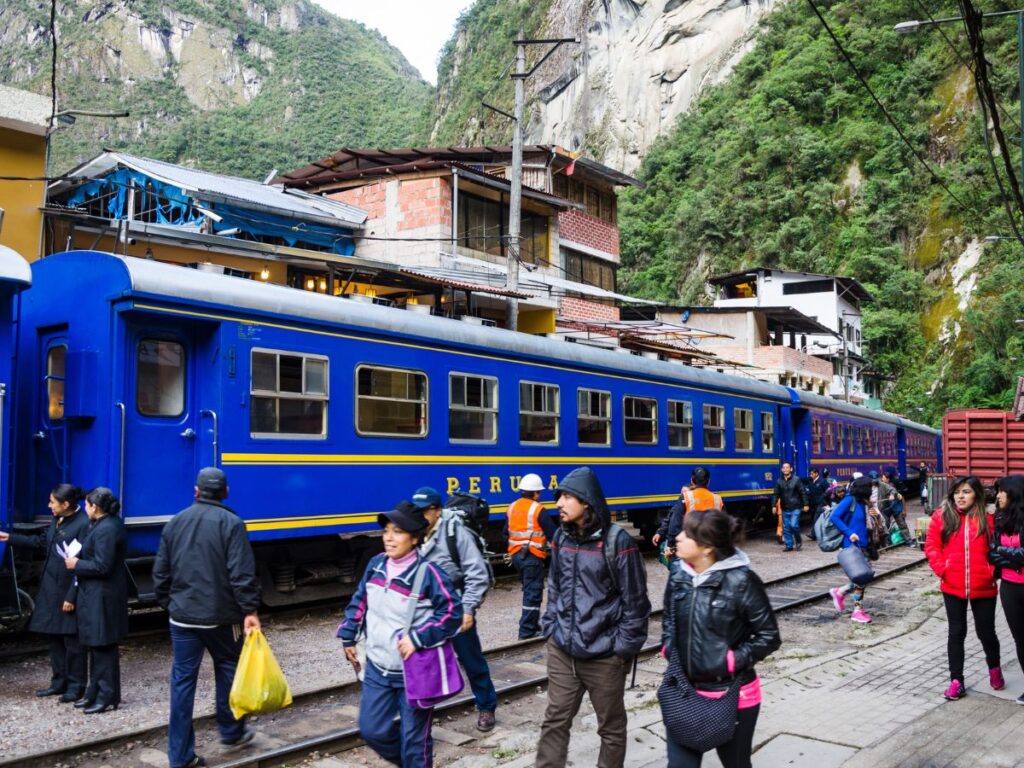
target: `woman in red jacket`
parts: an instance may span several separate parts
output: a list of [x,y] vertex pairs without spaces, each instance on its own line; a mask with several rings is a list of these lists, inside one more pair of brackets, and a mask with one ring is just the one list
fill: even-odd
[[949,626],[947,646],[951,681],[943,696],[949,700],[959,699],[966,694],[963,673],[967,624],[967,609],[970,604],[974,619],[976,632],[984,649],[991,687],[997,691],[1005,686],[1000,666],[1000,648],[995,629],[996,585],[994,569],[988,558],[989,537],[993,527],[992,515],[986,513],[983,487],[976,476],[956,479],[941,508],[934,512],[927,535],[925,553],[931,568],[939,577]]

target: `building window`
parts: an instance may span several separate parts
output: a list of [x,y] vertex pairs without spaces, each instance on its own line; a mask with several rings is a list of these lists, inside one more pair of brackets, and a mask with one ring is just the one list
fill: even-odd
[[617,283],[617,266],[612,263],[569,248],[562,248],[565,257],[566,279],[577,282],[615,292]]
[[785,283],[783,286],[783,295],[793,295],[823,293],[830,293],[834,292],[834,281],[831,279],[820,279],[818,280],[811,280]]
[[326,410],[328,399],[328,359],[321,356],[253,349],[251,359],[251,374],[250,393],[251,397],[250,432],[253,437],[326,437]]
[[417,437],[426,436],[428,429],[428,386],[426,374],[418,371],[365,365],[356,368],[356,429],[358,434],[372,436]]
[[585,389],[580,388],[578,392],[578,443],[582,445],[610,445],[610,392]]
[[178,417],[184,412],[185,398],[185,351],[183,346],[176,342],[151,339],[144,339],[139,341],[137,352],[138,375],[137,380],[136,404],[139,414],[149,416]]
[[449,374],[449,440],[455,442],[476,442],[495,443],[497,436],[497,382],[496,378],[454,373]]
[[774,421],[773,414],[768,412],[763,412],[760,414],[761,426],[761,440],[762,452],[771,454],[774,450]]
[[559,444],[559,388],[555,385],[527,382],[521,382],[519,387],[520,395],[520,443]]
[[724,450],[725,446],[724,436],[725,432],[724,415],[726,409],[722,406],[706,404],[703,407],[703,437],[705,450]]
[[655,444],[657,440],[657,404],[655,399],[630,396],[625,396],[623,403],[623,426],[624,442],[631,444]]
[[826,420],[825,423],[825,451],[835,451],[834,430],[834,426],[833,422]]
[[735,450],[738,452],[748,452],[753,451],[753,414],[752,410],[746,409],[734,408],[734,436]]
[[668,440],[670,449],[691,449],[693,445],[693,418],[692,403],[686,401],[668,400]]
[[50,347],[47,352],[46,365],[46,384],[48,407],[47,413],[50,421],[61,421],[64,417],[64,401],[67,345],[61,344]]
[[[460,191],[458,197],[458,244],[464,247],[497,256],[505,256],[504,245],[509,215],[508,205]],[[523,211],[521,218],[520,241],[520,261],[532,264],[549,264],[549,217]]]

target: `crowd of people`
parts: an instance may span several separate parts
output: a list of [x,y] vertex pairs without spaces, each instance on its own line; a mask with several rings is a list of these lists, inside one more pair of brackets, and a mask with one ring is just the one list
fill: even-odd
[[[448,509],[437,490],[424,486],[379,517],[384,551],[370,560],[337,630],[346,658],[362,681],[359,726],[366,743],[385,760],[405,768],[433,765],[433,706],[459,689],[463,669],[477,705],[477,729],[486,733],[495,727],[498,698],[477,629],[477,617],[493,581],[484,544],[459,509]],[[518,638],[545,637],[549,685],[535,763],[545,768],[566,765],[573,722],[587,694],[594,709],[600,738],[599,768],[624,765],[627,743],[626,678],[647,637],[650,612],[646,568],[635,537],[613,522],[599,479],[592,469],[582,466],[565,475],[554,490],[557,519],[543,506],[541,477],[526,473],[519,482],[520,497],[507,510],[507,560],[520,576],[523,589]],[[698,466],[653,538],[669,568],[661,646],[668,664],[659,697],[666,728],[667,764],[673,768],[699,766],[705,752],[715,749],[724,768],[749,768],[762,693],[755,665],[780,647],[782,638],[763,585],[736,540],[740,526],[710,487],[710,471]],[[193,768],[207,764],[196,752],[192,717],[198,674],[205,651],[212,656],[216,686],[216,719],[223,745],[246,745],[255,732],[228,707],[229,693],[245,635],[259,628],[260,585],[244,522],[225,502],[229,488],[223,470],[206,467],[196,478],[193,503],[165,524],[153,573],[157,600],[168,612],[172,645],[168,755],[171,768]],[[0,532],[0,541],[43,552],[42,577],[30,629],[48,638],[52,678],[36,695],[57,697],[91,715],[119,707],[121,699],[118,645],[128,633],[126,535],[118,500],[108,488],[83,491],[62,483],[50,493],[51,524],[36,535]],[[995,690],[1005,687],[995,623],[998,596],[1022,663],[1024,657],[1024,475],[998,481],[993,512],[988,512],[983,485],[977,477],[957,478],[929,522],[925,544],[926,560],[939,578],[948,624],[949,701],[965,696],[964,660],[969,608]],[[802,548],[801,517],[827,515],[843,558],[869,564],[883,543],[917,544],[906,523],[904,499],[894,472],[854,476],[845,487],[814,468],[801,480],[785,462],[773,493],[785,552]],[[830,593],[838,612],[851,600],[853,622],[872,622],[864,607],[866,580],[853,576]],[[423,684],[410,670],[438,670],[441,679]]]

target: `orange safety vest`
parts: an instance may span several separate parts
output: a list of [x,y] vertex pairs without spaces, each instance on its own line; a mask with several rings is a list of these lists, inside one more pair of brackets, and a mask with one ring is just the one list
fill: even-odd
[[530,552],[540,558],[546,558],[547,541],[538,519],[539,514],[544,514],[544,507],[538,502],[526,497],[522,497],[509,506],[507,513],[509,523],[508,552],[512,556],[525,547],[529,547]]
[[702,487],[698,487],[693,489],[683,489],[683,495],[686,512],[695,511],[701,511],[713,509],[718,510],[723,509],[724,504],[721,496],[713,493]]

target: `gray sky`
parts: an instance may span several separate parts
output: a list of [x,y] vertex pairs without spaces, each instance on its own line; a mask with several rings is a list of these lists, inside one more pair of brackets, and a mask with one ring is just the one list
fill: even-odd
[[436,65],[438,54],[453,32],[455,23],[461,11],[472,4],[473,0],[314,0],[317,4],[339,16],[361,22],[368,27],[378,29],[394,46],[398,48],[427,81],[436,83]]

